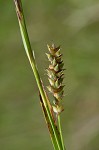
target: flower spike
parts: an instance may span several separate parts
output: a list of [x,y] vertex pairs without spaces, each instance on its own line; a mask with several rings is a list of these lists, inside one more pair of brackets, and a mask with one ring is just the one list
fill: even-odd
[[62,111],[63,111],[63,107],[61,106],[61,102],[63,97],[64,89],[63,91],[64,86],[62,82],[63,82],[63,80],[64,76],[63,78],[64,72],[63,74],[64,69],[63,68],[64,64],[62,60],[62,54],[60,52],[60,45],[59,47],[55,47],[55,46],[53,43],[52,46],[47,45],[49,52],[49,54],[46,54],[50,63],[48,68],[47,71],[47,72],[49,83],[51,85],[47,86],[47,87],[50,93],[52,93],[52,94],[54,98],[53,105],[54,103],[53,107],[53,111],[58,114]]

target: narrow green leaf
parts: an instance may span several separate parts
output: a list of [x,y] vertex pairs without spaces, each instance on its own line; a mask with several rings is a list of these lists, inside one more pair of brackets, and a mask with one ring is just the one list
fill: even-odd
[[16,11],[17,15],[20,28],[22,38],[25,50],[27,55],[33,71],[38,87],[41,95],[44,107],[44,108],[46,111],[51,127],[52,131],[53,129],[54,136],[57,144],[57,148],[59,148],[55,150],[63,150],[62,145],[62,143],[60,135],[57,128],[56,127],[54,123],[54,121],[52,117],[52,114],[51,114],[47,99],[44,91],[43,88],[42,84],[41,79],[38,72],[36,62],[35,64],[35,59],[32,51],[31,46],[28,35],[27,31],[24,17],[23,13],[21,0],[14,0],[16,8]]
[[51,126],[50,121],[47,114],[46,109],[42,100],[41,94],[40,96],[39,94],[40,98],[40,101],[42,109],[45,119],[47,125],[50,135],[51,139],[53,144],[54,150],[58,150],[57,142],[56,141],[53,130]]

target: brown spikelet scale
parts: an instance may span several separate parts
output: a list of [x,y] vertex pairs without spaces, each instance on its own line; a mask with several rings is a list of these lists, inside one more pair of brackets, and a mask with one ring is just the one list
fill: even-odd
[[54,97],[54,102],[53,100],[54,106],[53,104],[53,109],[55,113],[61,113],[59,112],[63,111],[63,109],[61,105],[61,101],[63,97],[64,89],[63,91],[64,86],[62,82],[63,82],[64,75],[63,71],[65,70],[63,68],[64,64],[62,60],[62,54],[60,52],[60,45],[59,47],[55,47],[55,46],[53,43],[52,46],[47,45],[48,47],[49,53],[46,54],[50,63],[48,69],[46,69],[48,77],[48,78],[50,85],[48,86],[47,87],[50,93],[52,93],[52,94]]

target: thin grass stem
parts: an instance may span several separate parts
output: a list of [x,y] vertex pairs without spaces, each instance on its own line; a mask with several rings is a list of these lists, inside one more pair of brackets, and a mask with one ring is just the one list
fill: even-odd
[[57,146],[56,150],[63,150],[62,145],[61,137],[60,136],[59,132],[54,123],[54,121],[51,114],[50,109],[48,105],[47,100],[42,84],[39,73],[38,72],[37,66],[35,62],[34,52],[32,51],[31,46],[28,35],[26,26],[23,12],[21,0],[14,0],[16,8],[17,16],[18,16],[18,20],[20,28],[22,38],[25,50],[27,55],[33,71],[38,87],[43,101],[45,109],[46,109],[46,111],[51,127],[53,131],[53,135],[51,136],[54,136],[56,141]]
[[58,124],[60,135],[62,143],[62,146],[63,150],[67,150],[66,149],[64,145],[63,137],[62,133],[61,122],[60,113],[58,116]]

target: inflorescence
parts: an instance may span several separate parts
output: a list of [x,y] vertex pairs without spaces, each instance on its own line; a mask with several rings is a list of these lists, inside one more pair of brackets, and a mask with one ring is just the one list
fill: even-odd
[[62,111],[63,111],[63,108],[61,102],[63,97],[64,89],[63,91],[64,86],[63,83],[64,75],[63,71],[65,70],[63,68],[64,64],[62,58],[62,54],[60,52],[60,45],[59,47],[55,47],[55,46],[53,43],[52,46],[46,45],[48,46],[49,54],[47,52],[46,56],[47,54],[48,59],[50,62],[48,69],[46,69],[47,71],[48,78],[50,85],[48,86],[47,87],[50,93],[52,93],[53,97],[54,95],[53,107],[53,111],[58,114]]

